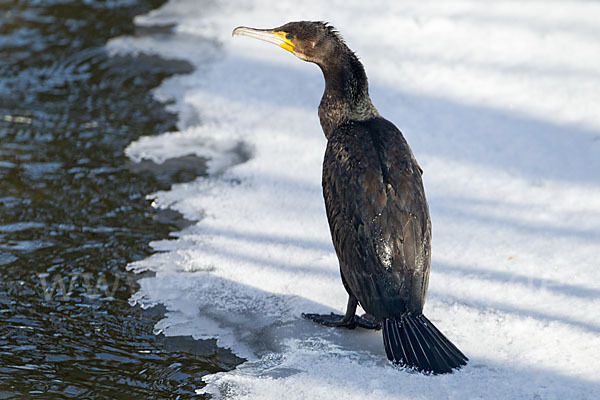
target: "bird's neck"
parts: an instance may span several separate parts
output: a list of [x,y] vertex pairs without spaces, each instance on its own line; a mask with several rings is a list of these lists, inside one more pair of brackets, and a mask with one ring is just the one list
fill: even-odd
[[325,90],[319,106],[319,116],[322,128],[328,139],[335,128],[349,121],[360,121],[380,116],[377,110],[373,105],[369,97],[367,76],[362,65],[354,53],[342,44],[340,49],[334,53],[324,65],[319,65],[323,72],[325,80]]

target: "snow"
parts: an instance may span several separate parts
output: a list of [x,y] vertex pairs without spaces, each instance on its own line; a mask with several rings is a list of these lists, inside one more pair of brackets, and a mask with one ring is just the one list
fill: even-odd
[[[178,131],[141,139],[128,147],[127,154],[134,160],[149,158],[158,161],[191,153],[209,158],[210,175],[152,195],[156,208],[174,208],[198,223],[178,233],[174,239],[152,243],[159,253],[129,266],[132,271],[155,271],[155,276],[141,279],[141,288],[130,301],[148,307],[161,302],[169,310],[155,330],[170,335],[218,338],[217,342],[249,360],[231,372],[208,375],[202,392],[229,399],[360,399],[370,396],[389,399],[490,398],[533,399],[600,398],[600,114],[598,110],[600,87],[600,3],[569,1],[540,2],[418,1],[304,1],[198,2],[194,0],[172,0],[163,7],[137,19],[139,25],[176,24],[174,35],[117,38],[110,43],[110,51],[154,53],[191,62],[197,66],[195,73],[170,78],[155,92],[158,99],[169,100],[180,116]],[[302,312],[343,312],[347,298],[342,286],[326,220],[320,184],[322,159],[326,143],[315,112],[323,90],[321,70],[268,43],[230,35],[234,26],[275,27],[294,20],[330,20],[363,61],[370,80],[371,97],[381,113],[401,128],[423,169],[433,228],[432,271],[425,313],[471,360],[467,367],[448,376],[424,376],[393,367],[386,361],[380,332],[339,330],[318,326],[300,318]]]

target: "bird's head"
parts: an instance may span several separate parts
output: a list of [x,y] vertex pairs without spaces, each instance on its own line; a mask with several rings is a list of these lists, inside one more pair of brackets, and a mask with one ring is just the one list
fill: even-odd
[[323,22],[299,21],[301,22],[291,22],[277,28],[271,29],[259,29],[244,27],[235,28],[232,33],[233,36],[240,35],[247,36],[273,43],[291,52],[300,59],[322,65],[335,51],[343,41],[335,29],[331,26]]

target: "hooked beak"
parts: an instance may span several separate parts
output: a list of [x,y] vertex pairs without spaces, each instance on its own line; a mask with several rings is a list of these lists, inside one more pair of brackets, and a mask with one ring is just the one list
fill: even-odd
[[257,29],[246,27],[237,27],[232,31],[232,36],[240,35],[241,36],[246,36],[261,40],[275,44],[293,53],[295,52],[296,46],[290,39],[285,36],[288,36],[288,32],[280,31],[276,31],[268,29]]

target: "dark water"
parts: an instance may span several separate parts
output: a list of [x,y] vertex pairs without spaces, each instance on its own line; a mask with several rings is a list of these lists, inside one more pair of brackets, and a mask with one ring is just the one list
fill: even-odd
[[127,300],[136,289],[135,276],[125,271],[125,264],[151,255],[149,241],[163,239],[189,223],[173,212],[156,213],[144,196],[167,187],[174,181],[190,180],[202,172],[203,161],[190,157],[162,170],[131,165],[122,151],[135,138],[172,130],[177,117],[165,111],[164,105],[153,100],[149,91],[170,75],[189,72],[192,68],[184,62],[168,61],[149,56],[109,58],[104,46],[108,38],[120,35],[168,35],[166,28],[136,30],[132,22],[134,16],[161,5],[165,0],[94,1],[72,0],[0,0],[0,398],[191,398],[203,375],[231,369],[241,361],[229,352],[216,347],[214,341],[195,341],[190,338],[166,338],[152,334],[153,325],[162,317],[163,309],[143,310],[129,306]]

